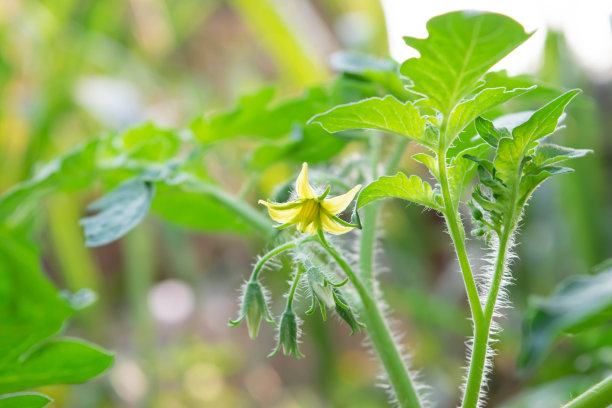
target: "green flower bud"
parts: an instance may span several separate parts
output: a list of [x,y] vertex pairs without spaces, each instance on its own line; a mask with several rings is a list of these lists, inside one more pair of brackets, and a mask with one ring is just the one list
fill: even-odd
[[254,340],[257,336],[262,318],[267,322],[275,326],[276,324],[271,316],[267,305],[265,293],[258,281],[250,281],[245,284],[243,291],[244,293],[242,301],[241,314],[237,320],[230,320],[229,324],[234,327],[241,323],[246,317],[246,321],[249,335]]
[[348,324],[351,329],[351,335],[353,335],[356,331],[360,331],[360,329],[366,327],[365,324],[357,320],[357,318],[346,300],[342,294],[341,290],[337,288],[333,288],[333,291],[336,304],[335,309],[336,313]]
[[267,357],[272,357],[276,355],[282,346],[283,352],[286,355],[291,355],[297,359],[305,357],[299,350],[298,340],[299,332],[299,322],[291,308],[287,308],[283,314],[281,320],[278,338],[278,343],[276,349]]
[[348,280],[338,283],[332,283],[324,272],[310,263],[310,261],[306,260],[304,262],[304,266],[306,270],[308,284],[311,291],[312,299],[312,307],[305,313],[309,315],[315,311],[317,299],[321,310],[323,320],[326,321],[326,313],[325,308],[334,308],[336,304],[333,288],[344,285]]

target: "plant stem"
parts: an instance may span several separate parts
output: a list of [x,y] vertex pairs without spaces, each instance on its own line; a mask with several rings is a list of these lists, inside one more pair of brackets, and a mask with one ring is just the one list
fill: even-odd
[[474,279],[465,246],[465,234],[462,223],[458,219],[456,210],[451,198],[448,180],[446,164],[446,149],[440,149],[437,155],[441,187],[444,201],[444,213],[446,221],[460,264],[462,274],[474,323],[475,333],[477,328],[483,320],[483,312],[477,288]]
[[612,375],[606,378],[563,406],[563,408],[604,408],[609,407],[612,402]]
[[268,261],[280,253],[293,248],[303,243],[315,240],[316,238],[310,235],[303,235],[296,239],[280,245],[271,250],[265,254],[259,259],[254,268],[251,276],[250,281],[256,281],[259,273],[267,261]]
[[251,206],[238,198],[231,195],[214,185],[192,178],[184,182],[188,191],[203,193],[207,195],[233,212],[251,226],[267,238],[271,238],[275,232],[268,218],[263,215]]
[[371,293],[363,282],[337,250],[327,242],[321,232],[320,241],[323,247],[338,264],[350,279],[356,289],[361,301],[360,316],[366,324],[366,329],[373,345],[379,356],[388,376],[400,407],[407,408],[420,408],[421,404],[418,396],[400,353],[388,327]]

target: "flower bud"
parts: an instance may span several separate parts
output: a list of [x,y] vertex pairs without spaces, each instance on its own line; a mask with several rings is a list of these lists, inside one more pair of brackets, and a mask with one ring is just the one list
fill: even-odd
[[241,323],[246,317],[246,321],[249,335],[254,340],[257,336],[262,318],[267,322],[275,326],[277,326],[271,316],[267,306],[265,292],[257,280],[245,283],[240,316],[237,320],[230,320],[229,324],[234,327]]
[[298,340],[299,332],[299,322],[291,308],[287,308],[283,314],[281,320],[278,337],[278,343],[276,349],[267,357],[272,357],[276,355],[282,346],[283,352],[286,355],[291,355],[297,359],[305,357],[299,350]]
[[351,329],[351,335],[353,335],[356,331],[360,331],[360,329],[366,327],[365,324],[357,320],[357,319],[351,308],[342,294],[341,290],[337,288],[333,288],[334,297],[336,302],[335,310],[339,317],[343,319],[347,323]]

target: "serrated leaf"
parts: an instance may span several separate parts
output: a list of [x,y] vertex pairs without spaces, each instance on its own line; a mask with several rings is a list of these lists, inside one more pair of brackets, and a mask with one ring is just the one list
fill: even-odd
[[512,134],[512,138],[502,138],[499,142],[497,153],[494,163],[500,179],[508,186],[516,184],[526,154],[535,146],[537,141],[543,137],[554,132],[566,106],[580,91],[578,90],[572,90],[558,97],[541,108],[531,115],[527,121],[513,129]]
[[319,124],[330,133],[353,129],[368,129],[384,131],[401,135],[416,141],[430,148],[436,147],[438,142],[433,133],[427,131],[428,123],[426,117],[421,116],[418,109],[410,102],[403,103],[392,96],[381,98],[370,98],[357,102],[338,106],[324,113],[319,114],[313,117],[310,122]]
[[479,159],[484,156],[490,151],[490,147],[484,143],[467,149],[452,159],[447,171],[448,182],[452,200],[455,208],[457,208],[458,204],[469,181],[474,172],[473,171],[476,166],[476,162],[465,157],[467,155],[473,158]]
[[519,188],[519,195],[518,204],[520,208],[525,204],[529,197],[538,186],[547,179],[555,175],[573,172],[573,169],[565,167],[555,166],[544,166],[537,169],[537,171],[526,174],[521,178]]
[[0,408],[43,408],[53,401],[50,397],[36,392],[25,392],[21,393],[15,393],[0,395]]
[[521,25],[507,16],[492,13],[465,11],[457,11],[435,17],[427,22],[428,39],[405,37],[405,42],[420,53],[420,57],[407,60],[401,65],[400,72],[415,82],[411,90],[426,97],[425,103],[443,113],[448,114],[455,104],[474,89],[480,77],[490,68],[531,36],[526,33]]
[[13,392],[53,384],[68,384],[84,382],[98,375],[107,369],[112,363],[114,359],[113,355],[98,347],[80,340],[70,339],[57,339],[45,343],[28,354],[24,359],[13,365],[3,367],[0,371],[0,393]]
[[139,178],[133,178],[123,183],[99,200],[90,205],[89,209],[93,211],[100,211],[98,214],[84,218],[79,222],[83,226],[86,239],[86,246],[93,247],[107,244],[120,238],[142,221],[149,211],[155,190],[154,184]]
[[413,154],[412,158],[417,161],[425,165],[428,169],[432,176],[437,180],[441,177],[439,176],[437,159],[430,155],[423,153],[418,153],[414,155]]
[[[453,109],[448,122],[448,131],[450,135],[458,135],[465,127],[479,116],[496,106],[501,104],[515,97],[523,94],[534,88],[518,88],[510,90],[506,90],[506,88],[491,88],[483,90],[472,98],[461,102]],[[446,140],[447,145],[451,144],[453,140]]]
[[586,149],[577,149],[551,144],[541,144],[536,148],[533,161],[534,165],[541,166],[546,166],[564,161],[569,159],[582,157],[592,152],[592,150]]
[[442,204],[440,196],[432,189],[431,185],[424,181],[419,177],[415,175],[408,177],[403,173],[399,172],[394,176],[383,176],[368,185],[361,191],[357,200],[356,209],[360,209],[366,205],[377,200],[388,198],[398,198],[416,203],[441,212],[442,210]]
[[564,333],[575,333],[609,321],[612,317],[612,269],[608,268],[597,275],[574,277],[562,283],[552,295],[546,298],[533,298],[530,302],[529,309],[523,325],[524,329],[524,336],[520,354],[518,360],[518,366],[523,369],[531,368],[541,361],[550,350],[556,339]]

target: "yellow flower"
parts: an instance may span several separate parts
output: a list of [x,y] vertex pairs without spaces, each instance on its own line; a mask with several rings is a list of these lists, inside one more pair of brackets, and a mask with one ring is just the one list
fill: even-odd
[[321,196],[317,196],[313,188],[308,181],[308,166],[305,162],[296,182],[296,191],[299,198],[295,201],[284,203],[274,203],[261,200],[259,202],[267,207],[270,217],[275,221],[281,223],[282,228],[295,224],[299,232],[307,232],[315,234],[322,230],[335,235],[343,234],[352,230],[355,226],[340,219],[336,216],[346,209],[362,186],[357,185],[345,194],[335,197],[326,199],[330,189],[329,187]]

